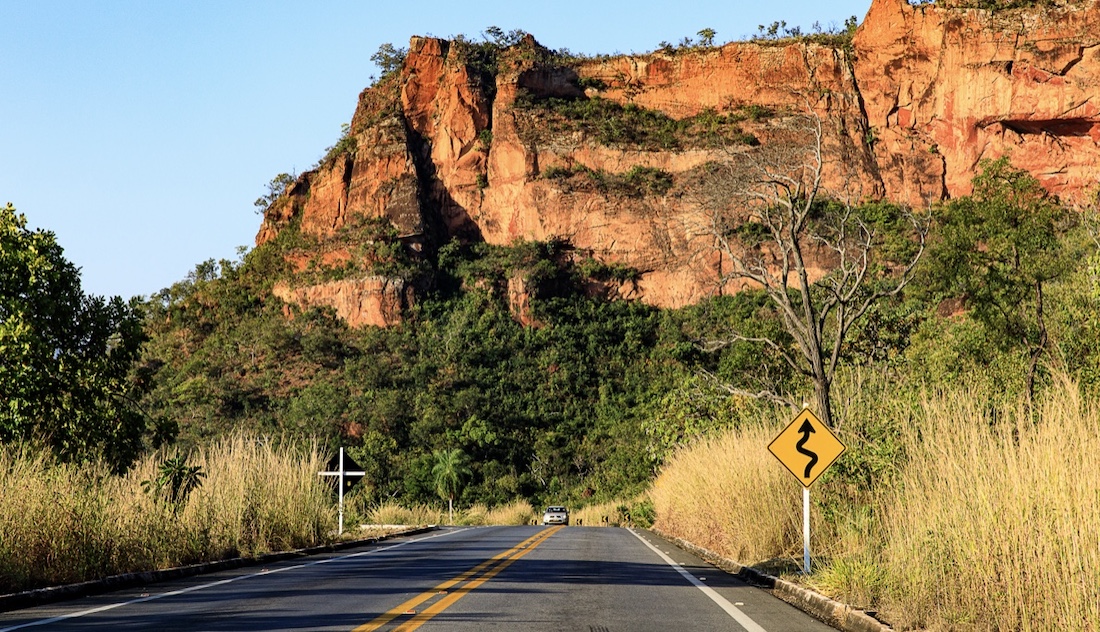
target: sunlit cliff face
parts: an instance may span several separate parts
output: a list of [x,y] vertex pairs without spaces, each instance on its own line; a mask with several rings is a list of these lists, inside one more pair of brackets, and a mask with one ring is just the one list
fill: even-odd
[[[344,228],[362,217],[388,218],[410,251],[425,253],[452,239],[507,245],[517,240],[566,239],[580,255],[637,269],[639,277],[603,292],[664,307],[687,306],[714,292],[723,264],[698,222],[706,196],[699,194],[700,174],[717,161],[736,160],[783,136],[776,131],[792,113],[808,114],[823,123],[822,173],[825,192],[852,200],[882,198],[920,208],[950,196],[967,194],[979,160],[1007,155],[1069,203],[1094,195],[1100,152],[1100,107],[1091,100],[1100,86],[1100,3],[1041,9],[990,11],[908,4],[905,0],[875,0],[850,45],[826,45],[803,39],[738,43],[640,55],[573,61],[557,60],[531,38],[499,54],[491,73],[460,44],[431,38],[413,38],[403,68],[363,92],[349,131],[355,151],[335,155],[301,177],[267,213],[256,240],[262,244],[292,226],[319,239],[316,266],[355,257],[360,248]],[[295,303],[331,305],[352,324],[392,325],[415,296],[411,288],[366,274],[316,288],[280,286],[283,297]],[[608,130],[577,121],[590,110],[601,116],[617,113],[631,128]],[[699,130],[721,124],[725,140],[716,143]],[[827,261],[810,262],[811,274],[820,275]]]

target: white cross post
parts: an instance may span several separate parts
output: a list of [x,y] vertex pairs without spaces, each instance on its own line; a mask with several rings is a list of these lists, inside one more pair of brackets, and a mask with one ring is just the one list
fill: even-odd
[[345,478],[351,476],[361,477],[365,476],[365,471],[351,471],[345,470],[344,450],[341,446],[338,461],[339,467],[338,471],[325,471],[319,472],[319,476],[334,476],[338,477],[339,500],[339,512],[338,535],[342,535],[343,531],[344,513],[344,496]]

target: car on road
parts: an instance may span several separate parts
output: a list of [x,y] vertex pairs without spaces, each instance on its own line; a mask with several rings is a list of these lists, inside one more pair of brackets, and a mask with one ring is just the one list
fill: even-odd
[[567,508],[563,506],[549,506],[544,513],[542,520],[542,525],[550,525],[554,524],[567,525],[569,524],[569,514]]

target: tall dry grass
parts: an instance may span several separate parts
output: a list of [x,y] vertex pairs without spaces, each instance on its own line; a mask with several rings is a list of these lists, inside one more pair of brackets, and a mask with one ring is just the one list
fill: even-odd
[[517,500],[507,504],[491,507],[479,504],[463,510],[456,517],[456,524],[469,525],[497,525],[514,526],[530,524],[535,518],[535,510],[529,502]]
[[[470,507],[456,509],[454,520],[456,525],[471,526],[494,525],[521,525],[530,524],[535,518],[535,510],[527,501],[517,500],[507,504],[492,507],[482,504],[477,504]],[[366,511],[363,519],[371,524],[386,525],[412,525],[447,524],[448,517],[446,508],[424,505],[404,506],[392,501],[388,501]]]
[[571,525],[598,527],[605,526],[620,526],[627,521],[624,515],[625,504],[621,502],[607,502],[571,509],[570,513]]
[[207,474],[202,484],[179,508],[159,501],[142,489],[142,481],[153,480],[161,455],[149,455],[124,476],[112,476],[102,464],[57,464],[45,451],[24,446],[0,449],[0,593],[81,581],[121,573],[175,566],[239,555],[252,556],[266,552],[312,545],[327,541],[336,523],[329,490],[316,477],[324,462],[316,450],[304,452],[236,436],[196,453],[189,462]]
[[657,512],[655,527],[709,549],[721,552],[735,559],[755,562],[788,555],[801,550],[801,495],[799,483],[765,448],[782,425],[760,422],[701,441],[676,453],[666,464],[649,492]]
[[1100,452],[1100,413],[1095,402],[1084,402],[1076,385],[1064,378],[1043,399],[1034,422],[1024,406],[1001,410],[992,420],[987,408],[964,392],[927,400],[922,424],[910,428],[904,440],[912,447],[898,492],[886,501],[882,528],[884,569],[889,587],[883,606],[901,624],[945,629],[1018,630],[1100,630],[1100,470],[1096,469]]
[[[923,396],[919,402],[882,400],[860,414],[872,415],[877,411],[916,411],[899,416],[889,433],[895,470],[875,479],[879,484],[854,493],[862,467],[885,467],[874,453],[887,438],[864,442],[850,433],[850,477],[815,484],[812,549],[818,562],[811,576],[800,579],[851,604],[876,609],[898,627],[950,630],[1100,630],[1100,471],[1095,467],[1100,450],[1100,406],[1083,400],[1077,385],[1063,377],[1050,388],[1032,416],[1023,405],[1010,405],[967,387]],[[749,564],[779,557],[796,557],[801,550],[800,487],[765,448],[782,426],[782,419],[734,430],[683,449],[669,462],[651,489],[660,528]]]
[[318,449],[304,450],[241,436],[223,440],[199,452],[193,460],[207,475],[202,487],[195,491],[179,519],[198,544],[195,552],[208,555],[211,550],[222,549],[221,555],[241,554],[251,556],[268,552],[302,547],[326,541],[335,525],[335,510],[331,490],[316,474],[324,469],[325,461]]
[[438,507],[423,504],[407,507],[391,500],[382,503],[366,512],[364,518],[369,524],[388,525],[438,525],[447,523],[447,511]]

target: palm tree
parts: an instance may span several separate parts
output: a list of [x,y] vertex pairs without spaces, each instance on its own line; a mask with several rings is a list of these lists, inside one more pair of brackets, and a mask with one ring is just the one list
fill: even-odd
[[456,448],[449,450],[438,450],[433,453],[435,464],[432,469],[432,473],[436,490],[440,497],[448,501],[449,517],[449,523],[453,525],[453,502],[455,497],[461,490],[463,482],[471,473],[468,463],[468,456],[460,449]]

